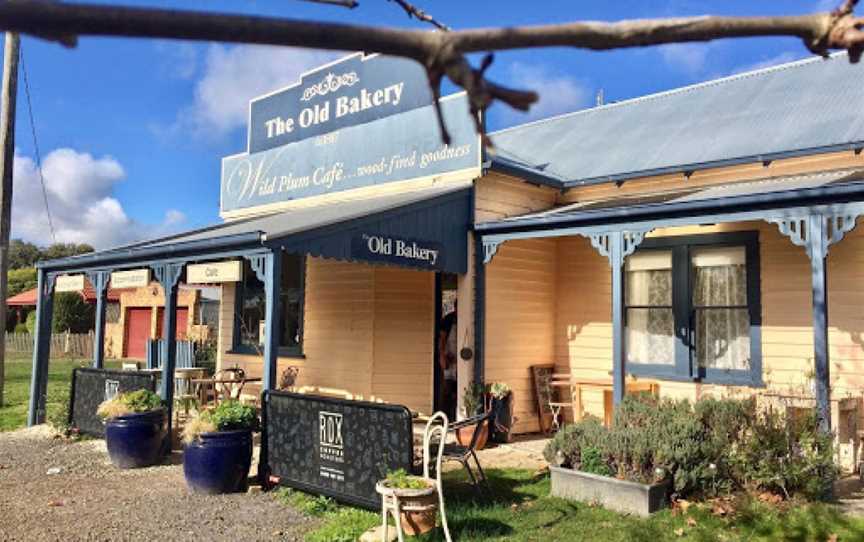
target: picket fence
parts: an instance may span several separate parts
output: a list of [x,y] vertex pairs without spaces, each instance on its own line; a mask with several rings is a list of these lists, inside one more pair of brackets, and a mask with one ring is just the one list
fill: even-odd
[[[65,333],[54,333],[51,337],[51,357],[93,358],[93,332],[81,334]],[[6,352],[13,353],[32,354],[34,347],[34,335],[27,333],[5,333],[5,344]]]

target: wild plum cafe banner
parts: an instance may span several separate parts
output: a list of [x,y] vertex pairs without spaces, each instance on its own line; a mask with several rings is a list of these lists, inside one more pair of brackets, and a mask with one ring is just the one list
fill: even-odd
[[253,100],[250,104],[250,119],[248,152],[255,153],[350,126],[361,124],[432,104],[432,97],[425,72],[419,64],[411,60],[380,55],[365,56],[359,53],[331,64],[323,66],[303,75],[300,82],[287,88]]
[[222,213],[356,188],[435,175],[480,167],[480,146],[465,95],[461,94],[442,99],[441,106],[452,140],[448,146],[442,143],[433,106],[427,106],[315,137],[298,141],[258,153],[237,155],[222,159],[221,209]]

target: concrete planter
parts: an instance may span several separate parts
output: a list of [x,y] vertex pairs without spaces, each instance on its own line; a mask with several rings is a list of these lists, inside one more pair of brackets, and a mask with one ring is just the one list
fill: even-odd
[[549,465],[551,477],[551,494],[557,497],[586,502],[594,502],[615,511],[637,515],[646,516],[667,506],[669,482],[651,485],[617,479]]

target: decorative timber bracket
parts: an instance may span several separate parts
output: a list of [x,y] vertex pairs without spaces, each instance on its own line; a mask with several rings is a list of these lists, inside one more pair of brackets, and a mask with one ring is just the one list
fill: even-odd
[[504,239],[493,239],[483,238],[482,244],[483,246],[483,264],[489,264],[497,252]]
[[97,296],[101,296],[107,289],[110,280],[111,270],[99,270],[97,271],[91,271],[86,273],[87,277],[93,288]]
[[842,240],[846,234],[855,228],[857,219],[861,213],[853,212],[843,212],[825,215],[818,213],[793,217],[769,218],[766,221],[777,225],[780,232],[791,240],[794,244],[805,248],[809,258],[823,259],[827,257],[830,246],[835,244]]
[[59,272],[50,272],[45,274],[45,279],[43,285],[43,295],[47,297],[51,296],[53,294],[57,276],[64,274]]
[[160,264],[155,264],[151,266],[155,277],[166,293],[176,287],[182,274],[185,264],[183,263],[162,263]]
[[244,258],[250,262],[250,266],[258,279],[263,283],[265,282],[266,270],[267,253],[255,253],[251,254],[243,254]]
[[621,245],[621,260],[633,254],[638,246],[644,241],[645,235],[651,231],[651,229],[643,229],[645,230],[625,231],[613,231],[594,233],[587,233],[582,235],[589,239],[592,245],[599,254],[609,259],[610,265],[615,265],[615,261],[612,248],[616,236],[620,235]]

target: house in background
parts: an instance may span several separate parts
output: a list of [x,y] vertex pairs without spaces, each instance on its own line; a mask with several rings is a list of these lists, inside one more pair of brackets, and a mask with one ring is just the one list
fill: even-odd
[[[148,339],[163,339],[162,327],[164,308],[164,298],[157,284],[138,288],[109,288],[107,293],[104,354],[107,358],[146,360],[146,346]],[[184,286],[179,294],[176,320],[177,339],[201,342],[215,338],[216,321],[218,317],[219,289],[188,287]],[[9,298],[7,304],[18,311],[20,321],[26,320],[26,315],[37,303],[37,289],[31,289]],[[92,285],[85,281],[85,286],[79,293],[86,302],[95,305],[97,297]]]

